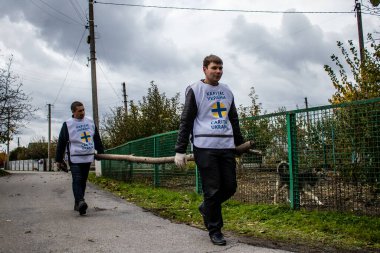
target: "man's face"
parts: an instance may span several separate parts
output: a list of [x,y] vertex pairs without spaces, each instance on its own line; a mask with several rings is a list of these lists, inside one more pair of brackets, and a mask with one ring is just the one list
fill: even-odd
[[77,119],[83,119],[85,115],[85,111],[84,106],[77,106],[75,111],[73,113],[74,118]]
[[222,76],[223,72],[223,65],[221,64],[217,64],[213,62],[211,62],[207,67],[203,67],[203,70],[205,74],[206,80],[205,78],[205,82],[213,85],[218,84],[218,83]]

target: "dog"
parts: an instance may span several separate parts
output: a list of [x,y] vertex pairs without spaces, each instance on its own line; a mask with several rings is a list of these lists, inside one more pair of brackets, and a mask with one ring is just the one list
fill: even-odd
[[[319,199],[313,192],[313,188],[320,180],[323,176],[323,169],[320,170],[312,169],[312,171],[302,172],[298,173],[298,186],[299,192],[310,197],[313,200],[319,205],[324,205]],[[287,199],[290,203],[289,196],[289,186],[290,182],[289,165],[286,161],[282,161],[277,164],[277,170],[276,191],[274,195],[274,204],[278,204],[278,198],[279,192],[287,188],[288,195]]]

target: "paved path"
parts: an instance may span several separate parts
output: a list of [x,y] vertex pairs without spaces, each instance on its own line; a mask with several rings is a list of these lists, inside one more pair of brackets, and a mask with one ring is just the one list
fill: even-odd
[[181,252],[185,253],[208,252],[244,253],[261,252],[285,252],[285,251],[256,247],[239,242],[234,238],[227,238],[227,246],[215,246],[211,244],[207,232],[199,229],[182,224],[176,224],[147,212],[140,208],[94,186],[89,183],[86,193],[86,201],[90,205],[86,216],[79,216],[77,212],[73,211],[73,198],[71,188],[71,175],[61,172],[18,172],[6,177],[0,177],[0,253],[17,252],[97,252],[160,253]]

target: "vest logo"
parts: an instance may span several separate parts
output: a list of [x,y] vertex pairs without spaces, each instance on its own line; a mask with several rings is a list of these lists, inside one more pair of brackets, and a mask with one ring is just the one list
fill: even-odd
[[225,118],[227,113],[227,110],[225,106],[222,102],[217,102],[212,105],[211,113],[212,112],[213,117],[218,118]]
[[86,132],[82,132],[81,135],[80,133],[81,137],[80,136],[81,140],[83,143],[87,143],[91,141],[91,136],[89,132],[88,131],[84,131]]

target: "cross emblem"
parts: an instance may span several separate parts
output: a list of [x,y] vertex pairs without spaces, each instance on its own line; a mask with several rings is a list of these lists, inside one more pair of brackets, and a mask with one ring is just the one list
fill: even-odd
[[91,134],[90,136],[89,132],[83,132],[82,134],[81,132],[81,136],[82,142],[86,142],[86,143],[90,141],[91,139]]
[[226,109],[224,104],[220,102],[216,102],[216,103],[212,105],[212,110],[211,110],[214,117],[221,118],[225,117],[227,110],[228,109]]

